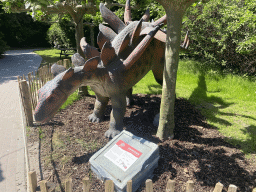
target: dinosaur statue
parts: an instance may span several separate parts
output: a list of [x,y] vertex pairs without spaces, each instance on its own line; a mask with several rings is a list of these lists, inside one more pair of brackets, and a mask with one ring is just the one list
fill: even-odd
[[[104,117],[104,112],[110,97],[112,104],[112,109],[110,119],[109,129],[105,134],[106,137],[112,138],[120,132],[123,128],[123,120],[126,108],[126,96],[131,94],[131,88],[147,74],[152,69],[156,81],[161,84],[163,76],[165,45],[166,34],[159,28],[166,23],[166,15],[155,22],[148,22],[149,18],[149,11],[147,11],[140,21],[131,21],[131,12],[129,0],[127,0],[123,22],[113,13],[101,3],[100,10],[103,18],[112,28],[100,24],[99,28],[100,30],[97,40],[101,53],[95,47],[88,45],[84,38],[81,39],[80,45],[85,55],[86,63],[82,66],[76,65],[76,66],[58,74],[54,79],[46,83],[38,92],[39,98],[37,106],[34,115],[36,122],[44,123],[50,120],[66,100],[70,94],[74,92],[78,87],[89,85],[96,95],[96,100],[93,113],[89,116],[89,120],[93,122],[100,122]],[[188,38],[186,36],[182,49],[187,47]]]

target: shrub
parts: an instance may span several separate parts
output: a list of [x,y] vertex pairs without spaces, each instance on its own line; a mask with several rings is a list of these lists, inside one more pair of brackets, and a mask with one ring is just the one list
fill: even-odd
[[242,1],[238,0],[214,0],[204,4],[199,3],[189,8],[184,19],[185,23],[183,27],[190,31],[190,56],[204,59],[214,64],[223,69],[240,73],[245,73],[249,75],[253,75],[256,74],[256,36],[255,32],[256,20],[256,2],[253,0],[246,0]]
[[42,47],[49,46],[46,39],[46,33],[49,27],[49,25],[45,23],[37,21],[34,21],[31,16],[26,14],[27,13],[2,13],[1,15],[0,13],[1,25],[1,31],[4,35],[6,43],[11,47]]

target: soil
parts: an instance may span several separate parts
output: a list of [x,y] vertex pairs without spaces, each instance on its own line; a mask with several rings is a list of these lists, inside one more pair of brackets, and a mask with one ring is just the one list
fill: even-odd
[[[251,192],[256,185],[256,169],[255,162],[249,161],[239,149],[226,142],[224,137],[213,127],[206,123],[205,119],[196,108],[183,98],[177,98],[175,106],[175,136],[173,140],[160,141],[155,135],[158,128],[153,125],[154,116],[159,112],[161,95],[134,95],[134,104],[127,108],[124,120],[126,130],[143,137],[158,144],[160,149],[160,158],[158,167],[154,170],[153,185],[155,191],[165,191],[167,181],[173,178],[176,182],[175,190],[179,192],[185,191],[186,183],[189,179],[195,182],[194,190],[198,192],[213,191],[216,183],[221,182],[224,186],[223,191],[227,191],[230,184],[235,184],[240,192]],[[85,97],[63,110],[59,111],[49,123],[36,127],[30,129],[28,133],[28,144],[31,146],[39,144],[39,165],[40,171],[38,174],[38,180],[44,179],[57,186],[57,191],[64,191],[63,183],[68,178],[72,177],[73,187],[73,191],[79,192],[83,190],[81,182],[84,177],[89,177],[91,181],[91,191],[104,191],[104,186],[91,171],[89,161],[91,156],[108,143],[108,139],[104,137],[104,133],[108,130],[111,107],[111,102],[107,108],[104,121],[99,123],[92,123],[88,121],[88,115],[93,112],[95,97]],[[145,191],[145,186],[142,184],[138,191]]]

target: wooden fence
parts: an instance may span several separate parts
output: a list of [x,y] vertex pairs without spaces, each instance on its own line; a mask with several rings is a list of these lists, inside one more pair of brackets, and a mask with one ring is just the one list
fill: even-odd
[[[27,126],[33,126],[33,112],[37,104],[38,100],[38,91],[41,87],[45,85],[46,82],[54,78],[51,72],[51,65],[46,65],[36,70],[38,71],[28,73],[27,78],[27,80],[24,74],[23,77],[18,76],[18,80],[20,92],[21,99],[23,107],[26,120]],[[71,66],[70,61],[69,59],[64,59],[63,61],[61,60],[57,62],[57,64],[62,65],[66,68],[70,67]]]
[[[30,192],[36,192],[37,186],[37,181],[36,172],[34,171],[28,173],[29,185]],[[42,192],[51,192],[55,191],[55,190],[54,186],[50,186],[47,181],[43,180],[39,182],[40,190]],[[83,192],[89,192],[90,190],[90,181],[88,177],[85,177],[82,181]],[[112,180],[106,180],[105,184],[105,192],[114,192],[114,184]],[[175,192],[175,180],[168,180],[166,186],[166,192]],[[72,179],[70,178],[65,181],[64,185],[65,189],[65,192],[72,192]],[[147,192],[153,192],[153,183],[151,179],[147,179],[145,183],[146,191]],[[186,182],[186,192],[193,192],[194,190],[194,182],[190,180]],[[223,184],[219,183],[217,183],[214,188],[213,192],[222,192],[223,186]],[[234,184],[230,184],[228,188],[228,192],[237,192],[237,188]],[[132,192],[132,180],[131,180],[127,182],[127,189],[126,187],[127,192]],[[256,192],[256,188],[254,188],[252,192]]]

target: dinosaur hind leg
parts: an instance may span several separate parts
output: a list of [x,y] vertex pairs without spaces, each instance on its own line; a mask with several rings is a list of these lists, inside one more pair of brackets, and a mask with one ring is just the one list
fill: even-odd
[[160,62],[159,65],[155,65],[153,69],[152,70],[154,77],[158,84],[159,83],[161,85],[162,85],[163,79],[163,73],[164,65],[164,61],[162,62]]
[[163,74],[165,59],[165,45],[163,44],[159,41],[154,41],[156,49],[154,49],[154,65],[152,69],[152,71],[154,75],[156,81],[161,85],[162,85],[163,79]]
[[131,88],[127,91],[126,96],[126,102],[127,106],[129,106],[133,105],[133,99],[132,92],[132,88]]
[[100,95],[95,93],[96,95],[96,99],[94,107],[94,110],[92,114],[88,116],[89,121],[93,122],[97,122],[97,123],[101,122],[104,118],[104,113],[109,100],[109,98],[108,97],[104,97]]

